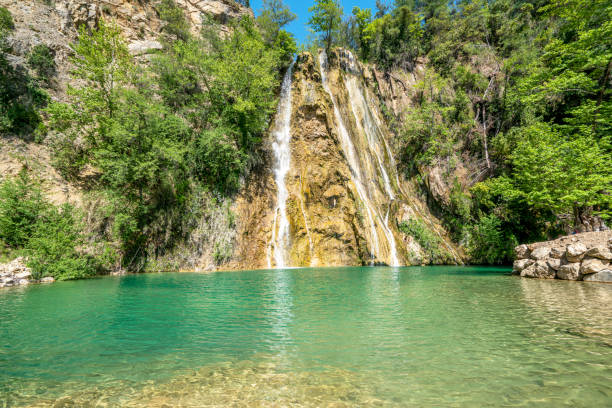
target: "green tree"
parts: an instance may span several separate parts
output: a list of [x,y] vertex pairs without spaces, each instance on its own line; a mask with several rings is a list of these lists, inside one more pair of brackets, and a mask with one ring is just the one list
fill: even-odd
[[336,34],[342,20],[343,12],[339,2],[336,0],[315,0],[314,5],[308,9],[312,15],[309,20],[309,24],[314,32],[319,33],[327,51],[330,50]]
[[352,11],[355,21],[357,32],[357,44],[359,48],[361,57],[367,61],[370,51],[370,38],[366,36],[365,30],[372,20],[372,16],[371,9],[362,9],[356,6],[355,6]]
[[82,279],[93,276],[96,272],[94,260],[79,252],[80,248],[84,243],[84,238],[81,232],[82,228],[75,214],[75,209],[71,206],[66,204],[58,208],[52,205],[39,220],[33,233],[29,240],[26,250],[28,257],[27,265],[32,269],[33,278],[38,279],[47,276],[51,276],[58,280]]
[[0,240],[13,249],[21,248],[27,244],[34,231],[41,216],[49,208],[44,200],[40,191],[32,181],[26,169],[22,169],[17,177],[13,178],[8,178],[0,184]]
[[263,0],[262,7],[256,21],[261,30],[265,42],[269,45],[275,44],[280,33],[283,27],[296,19],[297,17],[282,0]]

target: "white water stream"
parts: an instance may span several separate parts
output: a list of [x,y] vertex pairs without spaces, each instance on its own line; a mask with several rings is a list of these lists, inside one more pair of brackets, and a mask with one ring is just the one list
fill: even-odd
[[285,181],[286,176],[290,169],[291,163],[291,153],[290,148],[291,132],[292,98],[292,76],[294,63],[292,63],[285,75],[282,84],[277,116],[274,127],[274,135],[275,139],[272,145],[276,161],[274,170],[277,189],[277,207],[276,209],[271,240],[268,247],[268,267],[272,268],[272,253],[274,257],[274,266],[278,268],[284,268],[286,265],[285,255],[289,244],[289,223],[286,211],[286,203],[289,195]]
[[346,129],[345,125],[336,103],[335,99],[329,86],[327,74],[327,54],[323,50],[319,55],[319,60],[321,68],[321,74],[323,86],[330,98],[333,104],[333,108],[339,131],[341,144],[349,165],[357,192],[364,205],[370,228],[374,248],[373,250],[375,258],[380,258],[380,246],[374,218],[374,211],[363,184],[362,179],[361,167],[357,155],[355,148]]
[[[389,225],[388,217],[390,204],[395,198],[388,174],[384,166],[379,149],[380,144],[387,147],[383,132],[376,121],[363,92],[359,85],[357,75],[361,75],[361,71],[350,51],[345,51],[349,64],[347,67],[348,74],[345,79],[346,87],[348,91],[350,104],[357,127],[364,133],[368,142],[369,150],[373,153],[377,160],[378,165],[383,181],[385,191],[389,200],[389,206],[385,217],[382,224],[382,228],[389,245],[391,262],[392,266],[399,266],[400,264],[398,259],[395,239]],[[363,117],[363,123],[359,120]]]

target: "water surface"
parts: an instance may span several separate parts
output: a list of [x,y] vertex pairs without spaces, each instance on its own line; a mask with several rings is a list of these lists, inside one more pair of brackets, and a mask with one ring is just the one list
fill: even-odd
[[42,285],[0,291],[0,406],[46,406],[58,403],[64,406],[227,406],[239,401],[245,406],[541,406],[605,407],[612,404],[612,285],[557,281],[528,280],[510,276],[507,271],[488,268],[448,267],[418,268],[332,268],[197,274],[151,274]]

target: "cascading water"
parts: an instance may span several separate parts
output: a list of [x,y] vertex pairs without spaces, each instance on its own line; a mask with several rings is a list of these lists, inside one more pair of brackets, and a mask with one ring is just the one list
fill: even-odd
[[327,55],[324,49],[319,55],[319,59],[321,70],[322,83],[331,100],[333,105],[334,115],[338,126],[342,148],[346,155],[347,159],[356,189],[359,196],[364,205],[370,228],[374,249],[374,254],[378,259],[380,256],[380,246],[374,218],[374,211],[362,182],[361,166],[354,146],[347,131],[329,85],[326,71],[327,65]]
[[[371,110],[369,105],[359,84],[357,75],[361,75],[361,72],[351,52],[345,51],[348,62],[346,69],[349,75],[345,78],[345,82],[349,97],[350,104],[357,127],[365,134],[368,144],[368,148],[376,158],[379,170],[383,180],[383,186],[389,200],[389,206],[384,220],[378,215],[382,222],[382,229],[389,245],[390,253],[390,258],[392,266],[398,266],[400,265],[397,255],[396,242],[388,222],[389,208],[392,201],[395,200],[395,195],[391,186],[390,179],[383,163],[379,149],[381,145],[386,144],[383,132],[378,125]],[[359,119],[363,118],[363,124]]]
[[276,209],[271,240],[268,249],[268,267],[272,267],[272,253],[274,257],[275,267],[280,268],[285,267],[285,255],[289,242],[289,223],[286,211],[286,204],[288,196],[288,190],[285,182],[285,178],[290,169],[291,161],[290,143],[291,137],[292,94],[292,76],[294,61],[288,69],[284,77],[282,84],[277,116],[274,127],[274,133],[275,139],[272,145],[275,158],[275,180],[277,187],[277,207]]

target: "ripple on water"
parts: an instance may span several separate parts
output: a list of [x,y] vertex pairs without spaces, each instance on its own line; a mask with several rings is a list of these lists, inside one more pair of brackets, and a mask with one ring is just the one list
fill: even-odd
[[167,274],[132,276],[31,287],[23,290],[0,292],[0,406],[125,406],[130,407],[195,406],[321,406],[458,407],[470,406],[609,407],[612,396],[612,285],[529,280],[508,276],[502,271],[483,268],[340,268],[261,271],[209,274]]

